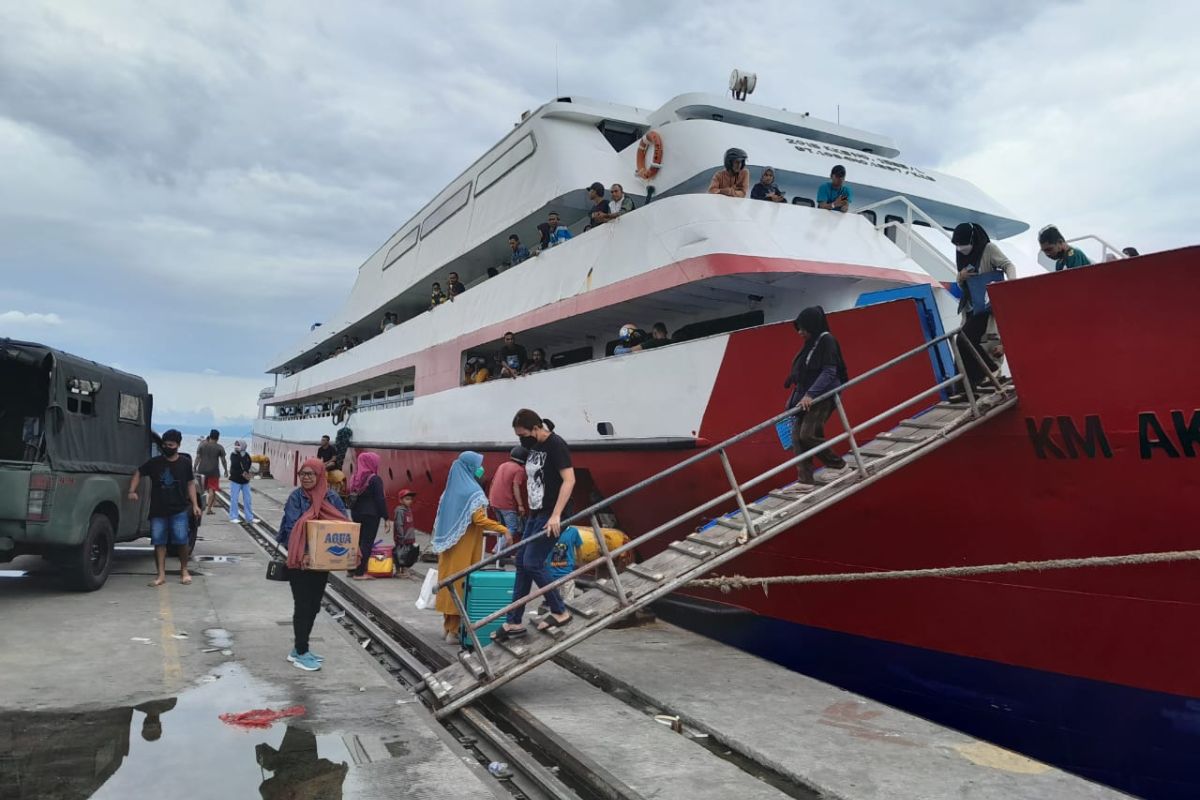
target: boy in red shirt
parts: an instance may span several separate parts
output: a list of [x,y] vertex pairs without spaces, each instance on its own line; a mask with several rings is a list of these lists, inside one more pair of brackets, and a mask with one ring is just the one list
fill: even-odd
[[529,452],[522,446],[516,446],[510,452],[510,459],[499,466],[494,475],[490,487],[488,499],[490,506],[498,513],[500,520],[507,528],[508,534],[503,545],[498,541],[493,553],[520,540],[527,508],[526,491],[527,475],[525,465]]

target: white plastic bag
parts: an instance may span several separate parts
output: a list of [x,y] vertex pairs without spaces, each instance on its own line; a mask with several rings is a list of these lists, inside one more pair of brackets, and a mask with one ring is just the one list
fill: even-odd
[[417,609],[424,610],[434,610],[436,594],[436,589],[438,582],[438,573],[436,569],[430,569],[426,573],[420,594],[415,604]]

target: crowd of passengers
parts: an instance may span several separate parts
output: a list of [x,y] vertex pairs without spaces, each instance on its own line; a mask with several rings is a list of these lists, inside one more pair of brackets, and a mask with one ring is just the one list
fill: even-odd
[[[746,151],[730,147],[724,154],[723,167],[712,174],[707,193],[778,203],[788,203],[785,192],[776,183],[775,169],[764,167],[757,182],[752,185]],[[487,277],[495,277],[504,268],[511,268],[571,239],[573,234],[561,221],[558,211],[550,211],[546,222],[537,225],[539,240],[531,251],[514,231],[508,238],[510,254],[505,263],[487,270]],[[604,185],[597,180],[584,190],[591,206],[584,231],[615,220],[636,208],[633,198],[626,195],[621,184],[613,182],[606,197]],[[480,356],[469,357],[463,383],[478,383],[496,377],[514,377],[549,367],[545,352],[539,348],[527,360],[521,347],[520,367],[514,370]],[[1056,226],[1050,225],[1039,232],[1039,245],[1043,253],[1055,261],[1055,271],[1089,265],[1090,261],[1083,251],[1070,247]],[[846,181],[847,171],[843,164],[833,166],[828,180],[819,186],[815,203],[817,208],[846,213],[853,202],[853,189]],[[447,274],[444,289],[441,282],[432,282],[429,310],[452,301],[467,290],[456,271]],[[952,240],[959,253],[978,251],[978,238],[981,233],[985,244],[989,239],[981,227],[973,223],[964,223],[956,228]],[[340,346],[327,354],[318,353],[313,365],[362,344],[361,338],[347,334],[342,337]],[[386,312],[380,324],[380,334],[399,324],[399,316],[393,312]],[[790,202],[795,205],[813,205],[811,200],[796,196]],[[966,281],[960,256],[959,290]],[[1139,254],[1135,248],[1127,247],[1122,251],[1128,258]],[[642,331],[645,341],[659,341],[646,336]],[[480,374],[484,375],[483,379],[470,379]],[[1110,254],[1107,261],[1118,257]]]
[[[475,353],[468,356],[464,364],[462,386],[479,384],[498,379],[513,379],[550,369],[552,365],[543,348],[535,348],[530,356],[525,347],[518,343],[514,332],[506,332],[500,349],[493,354]],[[617,343],[613,350],[613,355],[623,355],[666,345],[672,342],[666,325],[660,321],[653,325],[650,334],[632,323],[626,324],[619,330]]]

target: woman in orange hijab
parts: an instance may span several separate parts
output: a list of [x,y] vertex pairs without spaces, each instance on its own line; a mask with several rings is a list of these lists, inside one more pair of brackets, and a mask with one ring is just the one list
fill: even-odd
[[309,639],[329,577],[328,571],[309,570],[310,561],[306,551],[306,523],[311,520],[345,520],[349,518],[346,508],[336,493],[329,489],[324,464],[320,459],[310,458],[303,463],[298,473],[300,486],[293,491],[286,502],[277,537],[279,544],[286,544],[289,581],[294,601],[293,623],[294,633],[294,647],[286,659],[298,668],[308,671],[320,670],[323,658],[309,650]]

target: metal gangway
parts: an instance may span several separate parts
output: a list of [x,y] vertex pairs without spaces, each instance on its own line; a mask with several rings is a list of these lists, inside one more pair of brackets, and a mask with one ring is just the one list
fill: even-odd
[[[814,400],[833,402],[844,432],[742,483],[736,477],[727,453],[728,449],[796,414],[800,407],[792,408],[568,517],[562,525],[588,522],[594,527],[601,557],[479,620],[465,623],[474,650],[460,650],[458,662],[423,678],[438,703],[437,717],[447,716],[662,597],[786,531],[1016,404],[1016,393],[1008,380],[989,368],[976,349],[954,330],[901,354]],[[615,503],[652,488],[664,479],[718,461],[730,489],[610,551],[601,532],[598,514]],[[931,371],[932,385],[876,415],[852,426],[841,398],[843,393],[911,358],[921,358],[944,341],[949,343],[961,368],[964,346],[988,376],[983,390],[973,388],[962,370],[940,383]],[[512,609],[532,603],[550,590],[596,569],[607,574],[567,605],[574,618],[562,628],[532,629],[521,638],[482,643],[477,632]],[[746,491],[790,469],[826,447],[848,442],[847,467],[826,483],[788,485],[750,502]],[[736,511],[716,518],[716,526],[669,542],[658,554],[620,570],[617,559],[710,510],[736,500]],[[453,585],[548,533],[544,530],[453,575],[440,577],[439,589],[448,588],[463,620],[470,620],[462,598]],[[922,410],[863,444],[857,436],[920,402],[935,399]],[[960,384],[958,396],[943,401],[943,393]]]

